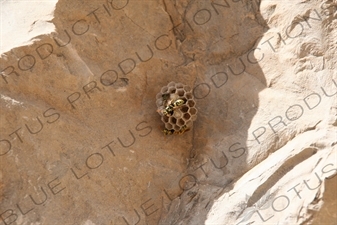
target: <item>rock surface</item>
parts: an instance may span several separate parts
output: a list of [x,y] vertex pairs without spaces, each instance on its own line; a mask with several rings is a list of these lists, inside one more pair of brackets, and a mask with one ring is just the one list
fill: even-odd
[[[0,224],[182,224],[337,224],[337,198],[337,75],[336,71],[337,5],[336,0],[255,1],[241,0],[183,0],[139,1],[135,0],[79,1],[58,0],[51,21],[42,16],[39,20],[54,24],[55,29],[46,29],[32,40],[31,34],[36,28],[30,24],[31,31],[27,32],[27,26],[13,33],[28,33],[20,44],[9,44],[10,50],[1,55],[0,100],[1,113],[0,150]],[[162,132],[163,126],[156,109],[156,95],[170,80],[192,86],[198,109],[198,117],[191,130],[182,135],[165,136]],[[1,33],[3,40],[12,37]]]

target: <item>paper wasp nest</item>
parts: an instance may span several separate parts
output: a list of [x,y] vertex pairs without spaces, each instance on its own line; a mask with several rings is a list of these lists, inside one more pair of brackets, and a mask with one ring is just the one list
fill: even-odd
[[193,123],[196,119],[197,110],[195,107],[196,104],[193,97],[191,88],[189,86],[179,83],[171,82],[166,86],[162,87],[160,92],[156,96],[156,104],[158,109],[157,112],[161,115],[161,119],[165,125],[164,134],[176,134],[183,133],[188,130],[192,127]]

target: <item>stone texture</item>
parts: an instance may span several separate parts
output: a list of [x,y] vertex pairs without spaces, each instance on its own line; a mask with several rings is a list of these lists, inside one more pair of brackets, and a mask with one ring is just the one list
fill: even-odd
[[[105,1],[72,1],[58,0],[51,23],[56,27],[54,32],[47,31],[31,40],[29,34],[19,47],[15,44],[1,56],[0,101],[1,112],[0,151],[0,224],[244,224],[334,224],[336,219],[337,128],[336,19],[337,1],[282,1],[186,0],[140,1],[133,0]],[[165,136],[162,132],[162,122],[156,110],[156,94],[171,81],[191,86],[199,113],[192,130],[182,135]]]
[[0,2],[1,12],[1,25],[0,30],[1,34],[0,49],[0,54],[4,53],[10,50],[15,47],[19,47],[23,45],[32,44],[36,36],[43,35],[55,31],[55,25],[49,21],[53,19],[53,13],[57,0],[40,0],[39,3],[41,4],[32,4],[28,1],[12,1],[4,0]]

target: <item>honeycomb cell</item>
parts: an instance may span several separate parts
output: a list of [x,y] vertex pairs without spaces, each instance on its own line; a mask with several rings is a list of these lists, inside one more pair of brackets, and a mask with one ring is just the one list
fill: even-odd
[[195,108],[191,108],[190,107],[189,112],[191,115],[195,115],[197,111]]
[[193,97],[192,93],[185,93],[186,100],[187,99],[193,99]]
[[182,128],[180,126],[176,125],[175,124],[174,129],[176,131],[178,131]]
[[180,109],[182,113],[183,111],[185,114],[188,110],[190,108],[186,105],[183,105]]
[[157,100],[161,99],[162,93],[161,92],[157,94],[156,97]]
[[156,102],[157,107],[164,105],[163,104],[163,103],[162,99],[158,99]]
[[162,116],[162,121],[166,123],[169,122],[169,118],[166,116]]
[[193,100],[189,100],[187,103],[188,106],[190,107],[194,107],[195,103]]
[[189,113],[185,113],[183,117],[186,121],[187,120],[191,118],[191,115]]
[[159,98],[160,97],[161,97],[162,94],[167,92],[168,91],[168,87],[166,86],[161,89],[161,93],[159,93],[158,92],[158,96],[160,94]]
[[173,116],[178,119],[179,117],[180,119],[183,115],[183,111],[182,113],[180,109],[178,109],[174,111]]
[[185,123],[186,122],[182,119],[180,119],[177,121],[177,125],[181,126],[180,127],[184,125]]
[[173,125],[169,123],[165,123],[165,128],[169,130],[172,130],[173,129]]
[[168,90],[168,92],[173,94],[174,93],[176,92],[176,88],[174,87],[170,87]]
[[195,121],[197,117],[196,115],[192,115],[191,117],[191,121]]
[[183,89],[177,89],[176,93],[181,97],[184,96],[185,92]]
[[177,120],[175,117],[170,117],[169,122],[173,124],[176,124]]
[[169,87],[177,85],[174,83],[176,82],[170,82],[167,86]]

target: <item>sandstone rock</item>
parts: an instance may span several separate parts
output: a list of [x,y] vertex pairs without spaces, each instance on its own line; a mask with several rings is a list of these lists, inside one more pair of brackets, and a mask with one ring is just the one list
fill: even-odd
[[[337,1],[250,1],[246,0],[188,1],[167,0],[159,1],[120,0],[116,1],[72,1],[58,0],[56,6],[29,16],[28,10],[16,12],[26,16],[28,24],[19,20],[14,32],[8,28],[1,35],[6,44],[0,59],[1,76],[0,81],[1,130],[0,135],[0,224],[252,224],[333,224],[337,219],[336,210],[337,136],[336,15]],[[192,130],[182,135],[166,136],[162,134],[162,122],[156,111],[156,94],[171,81],[185,84],[193,88],[198,114]],[[1,10],[9,10],[10,1],[4,1]],[[34,24],[35,20],[44,21],[38,30]],[[21,34],[16,43],[10,34]],[[23,3],[16,6],[23,9],[28,5]]]

